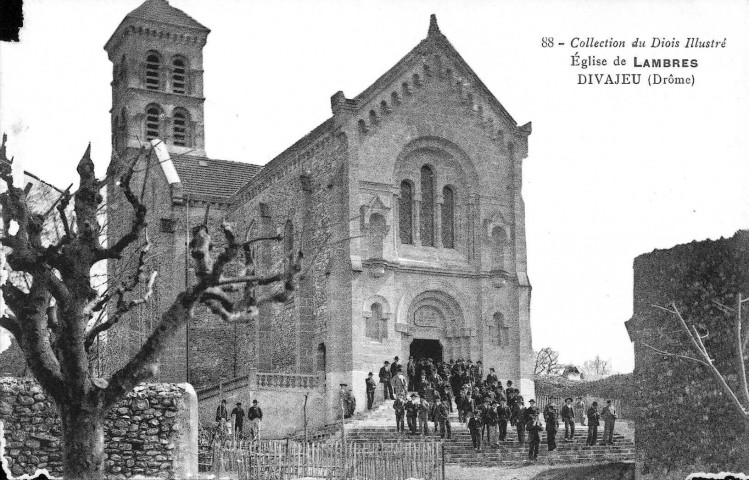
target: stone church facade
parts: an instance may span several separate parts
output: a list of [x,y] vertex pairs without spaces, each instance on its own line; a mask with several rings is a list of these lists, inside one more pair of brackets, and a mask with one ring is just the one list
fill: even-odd
[[[304,274],[293,299],[283,304],[264,306],[255,324],[228,325],[201,308],[161,361],[160,377],[165,381],[189,381],[199,388],[256,371],[324,375],[328,406],[335,405],[340,383],[352,384],[360,406],[364,404],[364,376],[395,356],[405,359],[411,354],[448,360],[461,357],[496,367],[499,377],[519,382],[522,393],[533,396],[533,365],[529,311],[531,287],[527,276],[524,208],[521,192],[523,159],[527,157],[530,123],[520,127],[440,32],[433,15],[426,38],[362,93],[349,99],[340,91],[331,96],[331,116],[263,167],[206,157],[203,117],[202,50],[210,30],[164,0],[149,0],[125,17],[105,46],[113,67],[113,156],[109,189],[109,238],[116,238],[128,228],[133,215],[115,183],[116,175],[147,140],[160,139],[171,159],[137,164],[135,183],[149,209],[149,268],[159,269],[158,291],[153,300],[112,331],[107,343],[114,357],[131,353],[192,275],[186,249],[188,228],[207,220],[220,247],[219,221],[227,218],[246,239],[283,233],[283,241],[265,241],[252,244],[257,273],[271,273],[288,252],[300,250],[305,254]],[[126,279],[132,259],[123,266],[109,265],[111,281]]]

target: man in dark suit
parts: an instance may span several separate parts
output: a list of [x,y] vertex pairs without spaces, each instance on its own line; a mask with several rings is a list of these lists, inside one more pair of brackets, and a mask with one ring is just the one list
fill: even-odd
[[375,392],[376,388],[376,384],[373,378],[373,372],[369,372],[367,377],[365,381],[366,383],[367,405],[367,409],[371,409],[373,405]]
[[588,429],[588,435],[586,444],[589,446],[595,445],[597,440],[597,430],[599,425],[600,419],[600,415],[597,409],[598,406],[597,401],[594,401],[591,406],[587,411]]
[[499,432],[498,436],[500,441],[504,441],[506,439],[507,431],[507,427],[511,414],[510,407],[506,403],[505,399],[501,398],[498,407],[497,405],[498,428]]
[[569,441],[573,440],[574,436],[575,426],[575,414],[574,407],[572,403],[573,398],[569,397],[565,399],[565,405],[562,407],[561,414],[562,419],[565,425],[565,440]]
[[385,400],[391,399],[395,399],[392,386],[391,381],[390,365],[388,361],[385,361],[379,372],[379,383],[383,384],[383,394]]

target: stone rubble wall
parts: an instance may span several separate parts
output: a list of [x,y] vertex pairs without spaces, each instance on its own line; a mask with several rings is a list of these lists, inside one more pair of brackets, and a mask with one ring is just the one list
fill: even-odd
[[673,314],[657,309],[653,305],[667,306],[674,301],[688,325],[696,325],[701,334],[707,334],[703,341],[715,365],[735,393],[740,391],[739,372],[737,368],[734,314],[724,312],[720,304],[734,307],[737,294],[749,292],[749,231],[740,231],[731,238],[691,243],[642,255],[634,260],[634,316],[626,324],[635,349],[634,379],[636,435],[636,478],[644,480],[682,479],[692,472],[749,472],[749,428],[708,367],[681,357],[668,356],[657,353],[653,349],[694,358],[698,355]]
[[[146,384],[137,387],[110,411],[105,420],[105,470],[107,479],[124,479],[138,474],[142,475],[180,479],[197,473],[197,396],[190,384]],[[37,470],[45,469],[54,477],[62,476],[61,422],[53,401],[34,380],[4,377],[0,381],[0,413],[5,441],[4,460],[6,471],[16,477],[24,474],[33,475]]]

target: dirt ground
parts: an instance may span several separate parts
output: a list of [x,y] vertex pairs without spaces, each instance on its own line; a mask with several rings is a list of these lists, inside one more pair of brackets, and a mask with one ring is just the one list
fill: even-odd
[[591,464],[557,465],[553,466],[545,465],[532,465],[520,467],[469,467],[447,466],[445,473],[445,480],[569,480],[634,480],[634,463],[608,463],[606,464]]

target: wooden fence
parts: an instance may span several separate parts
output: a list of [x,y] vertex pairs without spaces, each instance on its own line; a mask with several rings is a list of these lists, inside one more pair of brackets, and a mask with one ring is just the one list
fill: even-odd
[[[536,405],[543,413],[543,409],[551,402],[555,402],[560,412],[561,412],[561,408],[565,403],[565,397],[561,396],[542,396],[544,395],[536,397]],[[623,419],[633,419],[631,407],[623,402],[619,399],[612,399],[612,404],[616,409],[618,418]],[[598,401],[598,410],[600,414],[608,399],[587,395],[582,397],[586,407],[586,411],[591,406],[593,401]],[[573,397],[573,406],[577,400],[577,397]]]
[[444,480],[444,452],[442,443],[436,440],[392,443],[370,443],[312,442],[278,441],[260,441],[224,447],[215,446],[213,450],[213,464],[211,469],[217,476],[228,475],[239,480],[282,480],[306,477],[330,479],[381,480],[404,480],[410,478],[429,480]]

